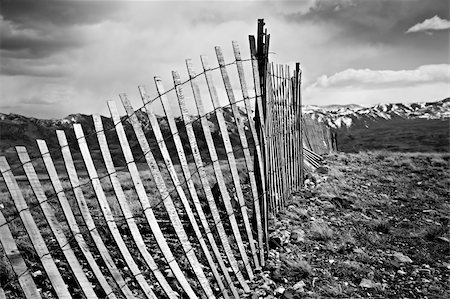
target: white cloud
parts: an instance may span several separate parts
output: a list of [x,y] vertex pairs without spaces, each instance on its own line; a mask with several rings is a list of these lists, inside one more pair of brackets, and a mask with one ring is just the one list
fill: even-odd
[[412,70],[382,70],[360,69],[347,69],[331,76],[323,75],[318,78],[309,88],[351,87],[371,87],[375,88],[381,86],[402,86],[411,84],[415,84],[439,82],[450,82],[450,64],[436,64],[434,65],[424,65]]
[[415,25],[408,29],[405,33],[426,32],[428,32],[434,30],[443,30],[450,29],[450,21],[445,19],[441,19],[439,16],[435,15],[434,17],[427,19],[422,22]]

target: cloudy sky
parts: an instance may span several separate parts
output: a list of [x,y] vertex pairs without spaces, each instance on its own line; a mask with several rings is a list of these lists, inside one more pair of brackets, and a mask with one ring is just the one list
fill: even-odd
[[136,107],[140,103],[137,85],[145,85],[154,96],[153,76],[161,76],[168,90],[171,84],[171,70],[178,70],[183,78],[187,77],[184,64],[185,58],[192,58],[200,71],[199,54],[208,55],[211,65],[216,65],[214,46],[222,46],[226,61],[233,61],[231,41],[236,40],[241,46],[243,58],[248,58],[248,34],[255,34],[257,18],[264,18],[271,37],[270,61],[286,64],[301,63],[304,76],[303,85],[304,104],[344,104],[353,103],[366,105],[387,102],[433,101],[450,96],[449,87],[450,79],[449,36],[449,0],[397,0],[235,1],[60,1],[56,2],[42,1],[27,2],[2,0],[0,12],[0,113],[15,113],[44,118],[60,118],[72,113],[107,113],[106,100],[118,100],[118,93],[127,93]]

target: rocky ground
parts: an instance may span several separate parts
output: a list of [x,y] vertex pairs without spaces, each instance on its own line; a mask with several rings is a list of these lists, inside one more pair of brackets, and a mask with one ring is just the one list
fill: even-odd
[[270,251],[267,271],[261,273],[254,286],[256,290],[248,297],[256,298],[450,298],[450,233],[449,229],[450,211],[450,178],[448,154],[408,154],[381,152],[352,154],[334,154],[325,158],[325,167],[309,175],[305,189],[293,195],[285,210],[279,213],[270,225],[271,231]]

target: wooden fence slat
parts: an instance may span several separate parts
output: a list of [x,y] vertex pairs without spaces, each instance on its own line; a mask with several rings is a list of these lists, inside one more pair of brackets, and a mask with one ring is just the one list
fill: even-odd
[[101,271],[84,238],[77,223],[71,207],[66,197],[55,167],[49,152],[46,142],[43,140],[37,140],[38,147],[51,182],[60,204],[69,227],[80,249],[87,261],[93,273],[103,290],[108,296],[109,299],[117,299],[111,287]]
[[[203,102],[200,95],[200,91],[196,79],[196,75],[193,69],[192,62],[188,59],[186,63],[193,93],[197,108],[198,113],[201,118],[201,123],[207,144],[217,181],[227,213],[228,213],[229,218],[238,248],[245,268],[251,280],[253,277],[253,273],[244,246],[231,202],[231,199],[227,189],[220,164],[210,130],[206,117],[206,114],[203,107]],[[221,110],[216,110],[220,113],[216,114],[218,123],[224,122]],[[222,115],[222,120],[220,120],[218,115]]]
[[[228,260],[235,275],[245,292],[249,292],[250,290],[248,285],[239,269],[239,267],[230,245],[228,237],[226,233],[215,201],[204,165],[201,156],[193,129],[191,117],[188,113],[183,90],[181,86],[181,81],[178,72],[172,72],[178,100],[184,124],[185,125],[188,138],[195,162],[206,198],[209,205],[211,214],[213,217],[215,227],[219,235],[219,238]],[[204,117],[200,120],[203,121]]]
[[[236,60],[236,64],[243,97],[249,126],[250,130],[250,134],[255,146],[255,151],[254,155],[257,157],[259,172],[261,176],[262,188],[265,191],[264,167],[260,144],[258,138],[254,122],[252,118],[252,113],[249,98],[247,85],[242,61],[238,43],[234,41],[232,43],[234,55]],[[250,161],[252,171],[249,176],[254,200],[254,205],[257,228],[259,251],[259,258],[261,266],[265,267],[264,248],[264,236],[262,218],[261,212],[264,207],[261,207],[260,202],[265,201],[265,194],[260,194],[263,196],[258,196],[257,184],[252,162]]]
[[[222,110],[216,108],[220,108],[220,104],[213,80],[212,75],[206,56],[201,56],[201,59],[210,95],[215,111],[219,128],[227,156],[227,162],[231,171],[232,179],[244,223],[244,226],[250,247],[253,258],[255,262],[255,268],[259,268],[259,263],[257,257],[254,241],[248,217],[247,208],[243,194],[232,145],[229,136],[226,123],[223,116]],[[253,272],[249,261],[247,261],[248,257],[246,256],[243,260],[250,279],[253,279]],[[223,73],[223,68],[220,69]]]
[[130,174],[145,215],[150,227],[159,247],[175,277],[189,298],[198,298],[183,273],[171,251],[160,228],[152,209],[149,199],[145,190],[138,170],[133,157],[125,132],[118,113],[116,105],[114,101],[108,101],[108,105],[116,130],[119,140],[127,165]]
[[25,173],[33,191],[40,205],[42,211],[52,232],[54,235],[74,275],[76,280],[84,294],[88,298],[97,298],[97,296],[93,289],[82,268],[64,233],[63,228],[57,218],[54,210],[50,205],[38,177],[32,164],[26,148],[22,146],[18,146],[16,149],[19,159],[23,166]]
[[269,134],[271,141],[271,151],[270,149],[271,158],[270,162],[272,170],[272,183],[274,188],[273,192],[274,200],[274,209],[275,213],[278,213],[280,205],[280,197],[282,193],[282,187],[281,180],[282,178],[279,172],[280,171],[279,164],[279,154],[278,143],[279,139],[278,122],[278,93],[277,95],[278,87],[278,79],[275,65],[271,62],[272,76],[268,76],[268,80],[270,80],[272,84],[268,84],[268,90],[267,94],[270,99],[270,105],[268,109],[270,113],[269,126],[270,129]]
[[128,115],[141,148],[145,156],[146,161],[149,167],[158,190],[162,198],[162,201],[168,214],[173,227],[182,246],[186,256],[203,290],[208,298],[215,298],[209,282],[204,273],[202,267],[197,258],[195,251],[190,242],[188,236],[180,219],[177,211],[160,170],[151,150],[150,146],[146,138],[141,125],[130,103],[125,94],[121,94],[120,97],[123,105]]
[[[14,272],[18,278],[18,281],[24,294],[27,299],[40,299],[41,296],[38,290],[21,254],[18,249],[14,239],[8,226],[8,224],[3,214],[0,209],[0,242],[7,257],[11,265]],[[6,298],[3,291],[3,298]]]
[[[240,147],[242,148],[247,169],[251,185],[253,200],[253,208],[257,207],[257,209],[259,214],[259,204],[257,192],[257,187],[253,167],[253,162],[250,153],[247,139],[243,124],[233,91],[228,73],[226,69],[225,62],[222,51],[220,47],[216,47],[216,54],[225,88],[232,110],[241,144]],[[241,211],[243,215],[244,223],[246,228],[255,267],[258,271],[260,269],[260,265],[250,224],[248,217],[247,208],[240,183],[238,171],[236,167],[233,171],[237,177],[237,184],[240,186],[237,189],[238,198],[240,198],[241,206]],[[234,158],[234,154],[230,157]],[[225,128],[226,130],[226,123]]]
[[80,150],[98,202],[110,232],[126,264],[147,298],[156,299],[156,297],[152,289],[146,280],[133,258],[129,250],[120,233],[116,223],[99,178],[94,164],[82,129],[81,124],[75,123],[73,126]]
[[66,169],[78,206],[88,230],[104,262],[123,295],[127,298],[134,298],[134,295],[127,285],[123,277],[110,254],[100,235],[90,212],[88,208],[86,200],[83,193],[68,144],[65,133],[61,130],[56,131]]
[[13,200],[20,217],[35,250],[50,281],[56,293],[59,298],[72,298],[62,277],[59,271],[37,226],[32,216],[28,206],[22,194],[15,178],[5,157],[1,156],[0,159],[0,170]]
[[[215,241],[209,226],[197,194],[194,183],[192,179],[180,136],[172,112],[161,80],[159,77],[155,77],[155,83],[160,100],[163,106],[176,148],[178,157],[182,168],[184,179],[187,184],[190,195],[198,216],[203,227],[211,247],[229,287],[235,297],[239,297],[239,295],[233,284],[232,280],[225,265],[220,252]],[[218,275],[218,271],[214,270],[215,266],[214,262],[208,251],[208,253],[205,253],[214,275]],[[149,97],[146,93],[144,87],[139,88],[144,103],[148,102]],[[219,285],[225,298],[228,298],[228,293]],[[149,104],[146,104],[147,113],[151,113],[154,120],[154,115],[150,110]],[[162,135],[158,132],[155,136],[161,139]],[[201,234],[197,224],[196,234]],[[173,166],[165,165],[174,171]],[[157,127],[160,132],[159,125],[156,120]],[[207,249],[206,244],[200,244]],[[177,184],[174,180],[175,185],[181,184],[178,182]],[[159,144],[163,143],[158,141]],[[179,195],[183,199],[183,196]]]
[[296,75],[296,80],[295,85],[296,85],[294,98],[296,99],[297,103],[297,112],[299,120],[298,123],[298,127],[297,132],[298,136],[299,152],[300,159],[299,168],[299,180],[298,184],[301,188],[303,184],[303,161],[304,163],[303,154],[303,136],[302,131],[303,125],[301,121],[303,119],[302,114],[302,101],[301,84],[302,72],[300,68],[300,64],[297,62],[295,71]]
[[[258,109],[261,113],[258,114],[259,132],[257,130],[257,133],[261,139],[263,146],[262,148],[265,161],[267,161],[268,149],[266,131],[263,112],[264,110],[262,99],[260,80],[258,65],[255,36],[249,36],[249,44],[253,77],[255,93],[256,98],[255,111]],[[260,172],[261,179],[262,183],[263,201],[263,223],[264,237],[266,241],[265,244],[266,248],[265,252],[268,252],[269,249],[268,244],[268,229],[269,207],[268,202],[269,198],[267,192],[268,188],[266,177],[267,171],[268,169],[266,164],[263,169],[265,170]]]
[[174,299],[178,298],[178,294],[175,293],[161,272],[152,256],[147,249],[147,247],[139,230],[135,219],[125,195],[115,169],[109,149],[100,114],[94,114],[93,118],[95,129],[100,148],[107,171],[124,217],[126,221],[134,241],[145,262],[152,272],[165,293],[170,299]]

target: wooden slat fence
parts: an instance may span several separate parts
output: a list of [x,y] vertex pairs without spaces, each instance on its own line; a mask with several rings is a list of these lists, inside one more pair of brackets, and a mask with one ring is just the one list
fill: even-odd
[[[192,60],[186,60],[188,79],[183,83],[178,72],[173,72],[173,87],[166,91],[159,76],[154,78],[157,95],[153,99],[141,85],[139,89],[143,106],[135,110],[126,94],[121,94],[120,99],[126,115],[121,118],[115,101],[107,101],[111,118],[93,115],[93,128],[74,123],[73,132],[56,130],[58,145],[48,144],[43,140],[36,140],[40,155],[32,158],[24,146],[16,147],[20,165],[10,165],[5,157],[0,157],[1,174],[9,194],[1,197],[0,222],[1,253],[8,258],[12,278],[0,287],[0,298],[73,298],[239,298],[250,292],[249,284],[266,264],[268,237],[268,217],[283,208],[293,191],[302,187],[304,159],[310,167],[319,167],[322,159],[319,154],[329,152],[332,144],[329,130],[301,118],[300,70],[298,63],[294,69],[268,62],[269,37],[260,22],[258,37],[250,36],[250,59],[242,59],[239,44],[232,42],[234,61],[227,64],[221,47],[215,48],[218,67],[211,67],[206,56],[201,57],[202,70],[198,73]],[[162,120],[155,112],[157,104],[161,104],[165,115]],[[122,165],[113,157],[121,157]],[[196,113],[190,113],[195,104]]]

